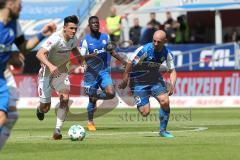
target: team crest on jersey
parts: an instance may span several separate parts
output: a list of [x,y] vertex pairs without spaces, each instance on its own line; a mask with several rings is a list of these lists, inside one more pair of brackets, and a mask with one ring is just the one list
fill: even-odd
[[107,44],[107,41],[106,40],[102,40],[103,45],[104,44]]

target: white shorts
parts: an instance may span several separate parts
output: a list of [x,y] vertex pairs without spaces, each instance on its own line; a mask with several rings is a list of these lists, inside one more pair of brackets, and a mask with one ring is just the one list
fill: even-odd
[[8,105],[11,106],[15,106],[16,108],[16,103],[19,99],[19,91],[18,91],[16,83],[14,77],[12,73],[11,73],[6,76],[5,77],[7,82],[7,86],[10,94],[9,99]]
[[56,91],[57,93],[62,90],[66,90],[70,91],[70,86],[69,75],[66,73],[62,73],[57,77],[53,78],[49,76],[47,77],[39,77],[38,82],[38,93],[40,98],[40,102],[43,103],[50,103],[51,101],[51,97],[52,89]]

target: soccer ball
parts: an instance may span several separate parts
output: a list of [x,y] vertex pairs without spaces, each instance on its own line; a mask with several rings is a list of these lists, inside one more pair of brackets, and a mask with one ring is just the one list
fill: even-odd
[[69,129],[68,131],[68,135],[72,141],[76,141],[79,140],[81,141],[85,138],[86,134],[84,127],[83,127],[80,125],[72,125]]

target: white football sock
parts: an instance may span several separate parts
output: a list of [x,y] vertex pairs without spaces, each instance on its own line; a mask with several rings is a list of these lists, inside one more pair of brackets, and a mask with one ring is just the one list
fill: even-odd
[[65,121],[65,119],[67,115],[67,107],[63,107],[65,108],[58,108],[57,112],[56,127],[57,129],[61,129],[62,126],[64,121]]

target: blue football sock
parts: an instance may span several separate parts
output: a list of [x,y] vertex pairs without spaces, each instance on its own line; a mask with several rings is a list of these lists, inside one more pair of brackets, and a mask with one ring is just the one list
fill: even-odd
[[160,108],[159,112],[160,126],[160,131],[162,131],[166,130],[169,119],[170,112],[170,108],[166,109]]
[[93,121],[94,109],[96,105],[97,104],[90,101],[89,102],[87,107],[88,115],[88,119],[89,121]]

